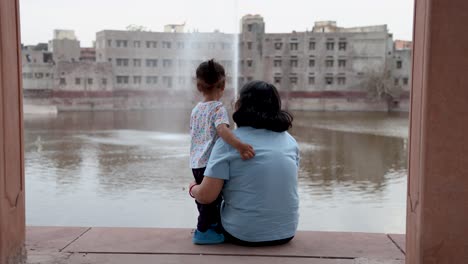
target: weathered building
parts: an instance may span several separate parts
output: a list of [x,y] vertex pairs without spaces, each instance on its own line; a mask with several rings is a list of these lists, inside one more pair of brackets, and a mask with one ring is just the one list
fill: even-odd
[[336,22],[332,21],[317,22],[311,31],[284,33],[265,33],[265,27],[262,16],[256,15],[247,15],[242,18],[241,40],[240,45],[242,81],[248,81],[252,79],[261,79],[271,82],[284,91],[365,91],[363,84],[369,72],[385,68],[393,56],[393,45],[392,36],[385,25],[379,26],[348,28],[337,27]]
[[[227,74],[228,89],[232,87],[233,65],[233,60],[235,52],[234,41],[234,35],[217,32],[209,33],[194,32],[190,33],[181,33],[180,24],[176,29],[165,32],[127,31],[106,30],[96,33],[96,62],[108,62],[112,64],[114,71],[114,89],[119,90],[138,90],[161,91],[167,92],[185,90],[194,87],[195,68],[204,60],[214,58],[225,66]],[[173,28],[169,26],[168,30]]]
[[399,105],[399,100],[407,95],[410,87],[411,45],[404,41],[394,42],[386,25],[348,28],[338,27],[335,21],[317,21],[311,31],[283,33],[266,33],[264,19],[259,15],[246,15],[241,20],[240,34],[227,34],[216,31],[210,33],[186,32],[183,24],[166,25],[163,32],[146,31],[141,27],[134,26],[125,31],[113,30],[104,30],[96,33],[94,48],[83,48],[72,30],[54,30],[54,39],[47,44],[23,48],[24,90],[34,91],[49,90],[56,96],[101,96],[147,97],[193,99],[195,92],[195,69],[204,60],[214,58],[225,67],[227,75],[227,94],[251,80],[263,80],[273,83],[296,109],[343,110],[358,110],[370,100],[374,101],[371,109],[381,108],[377,101],[385,99],[393,105]]

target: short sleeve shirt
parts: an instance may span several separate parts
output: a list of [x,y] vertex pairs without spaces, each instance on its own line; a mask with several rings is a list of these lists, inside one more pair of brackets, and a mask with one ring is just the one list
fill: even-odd
[[221,206],[221,221],[224,229],[233,236],[244,241],[254,242],[278,240],[294,236],[298,225],[298,216],[299,202],[297,184],[299,157],[299,150],[296,140],[287,132],[280,133],[262,129],[256,129],[249,127],[240,127],[233,132],[242,142],[252,145],[256,153],[255,157],[249,160],[243,161],[234,148],[221,139],[216,142],[204,174],[205,176],[224,180],[224,185],[222,191],[224,201]]
[[210,155],[214,145],[218,137],[216,128],[221,124],[225,124],[229,125],[229,120],[226,108],[225,108],[221,102],[217,101],[211,101],[207,102],[200,102],[194,107],[191,114],[190,125],[191,144],[190,155],[190,165],[192,169],[206,167]]

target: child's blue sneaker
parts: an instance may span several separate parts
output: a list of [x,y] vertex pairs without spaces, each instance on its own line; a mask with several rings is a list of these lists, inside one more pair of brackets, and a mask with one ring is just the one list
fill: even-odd
[[224,242],[224,235],[218,233],[214,230],[210,228],[206,232],[202,232],[198,230],[196,230],[193,234],[192,241],[194,244],[203,245],[216,244],[220,244]]

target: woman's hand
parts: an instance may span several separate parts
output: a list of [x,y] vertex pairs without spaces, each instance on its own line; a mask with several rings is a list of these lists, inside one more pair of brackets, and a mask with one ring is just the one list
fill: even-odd
[[195,198],[193,194],[192,193],[192,188],[198,184],[194,181],[193,182],[189,184],[189,189],[188,187],[189,193],[189,195],[193,198]]
[[189,186],[189,194],[194,198],[201,204],[209,204],[215,201],[221,192],[222,188],[224,184],[224,180],[220,179],[212,178],[205,176],[201,184],[199,186],[196,182],[192,182]]

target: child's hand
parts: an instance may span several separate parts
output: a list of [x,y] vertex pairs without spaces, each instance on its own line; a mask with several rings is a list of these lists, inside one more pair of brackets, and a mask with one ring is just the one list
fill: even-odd
[[248,144],[241,144],[240,148],[238,150],[243,160],[247,160],[253,158],[255,156],[255,152],[252,146]]

